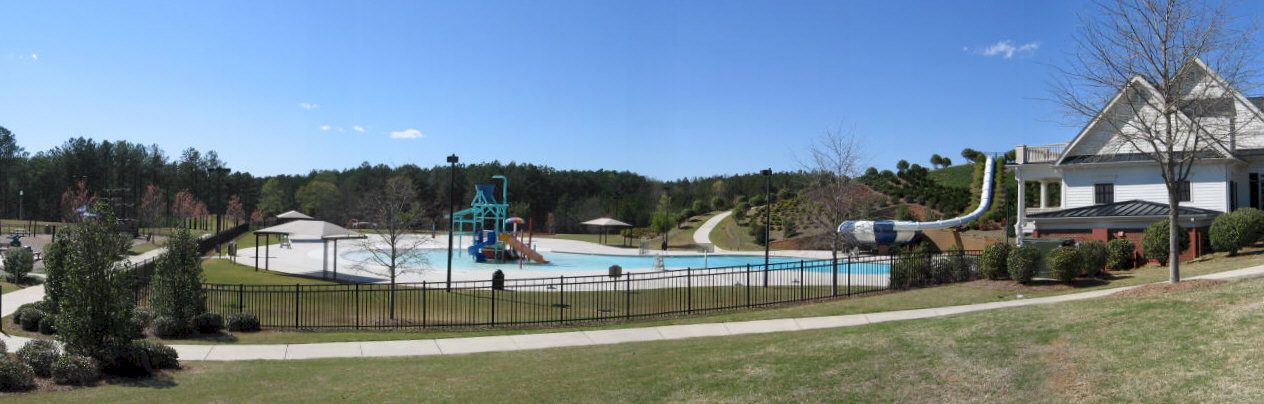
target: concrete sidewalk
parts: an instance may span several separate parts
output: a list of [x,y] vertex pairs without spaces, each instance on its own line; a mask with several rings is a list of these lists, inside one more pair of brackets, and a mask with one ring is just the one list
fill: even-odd
[[[754,334],[848,327],[894,321],[932,318],[1013,307],[1040,305],[1097,298],[1138,287],[1130,286],[1048,297],[945,307],[833,316],[663,326],[602,330],[438,339],[297,344],[250,345],[221,344],[217,345],[171,345],[183,360],[227,361],[244,360],[280,360],[450,355],[483,352],[496,352],[684,339],[688,338]],[[19,304],[42,299],[43,287],[37,286],[3,295],[4,310],[6,315]],[[1193,279],[1242,279],[1264,276],[1264,266],[1247,268],[1188,278]],[[30,339],[5,335],[1,337],[8,345],[11,352]]]
[[731,210],[716,215],[712,217],[699,226],[693,235],[694,242],[698,244],[710,244],[714,247],[716,252],[725,252],[726,250],[720,248],[711,241],[710,234],[718,225],[723,220],[733,213]]

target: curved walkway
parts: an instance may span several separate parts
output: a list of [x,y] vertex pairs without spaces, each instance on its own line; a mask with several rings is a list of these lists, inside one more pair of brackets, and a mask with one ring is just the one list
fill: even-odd
[[[229,361],[242,360],[285,360],[304,359],[449,355],[482,352],[512,351],[650,341],[674,340],[699,337],[739,335],[857,326],[892,321],[932,318],[1012,307],[1040,305],[1097,298],[1137,287],[1130,286],[1031,299],[920,309],[834,316],[664,326],[603,330],[418,340],[256,345],[171,345],[183,360]],[[3,295],[3,313],[11,313],[22,300],[42,298],[44,288],[37,286]],[[1264,265],[1188,278],[1193,279],[1241,279],[1264,276]],[[3,335],[3,339],[13,351],[27,342],[28,338]]]
[[715,215],[706,221],[694,232],[693,237],[694,242],[698,244],[710,244],[714,246],[716,252],[720,252],[727,251],[714,245],[710,238],[710,234],[721,221],[731,215],[732,211],[731,210]]

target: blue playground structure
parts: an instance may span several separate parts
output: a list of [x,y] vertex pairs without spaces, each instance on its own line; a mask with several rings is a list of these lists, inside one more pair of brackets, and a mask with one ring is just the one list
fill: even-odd
[[469,208],[453,213],[454,232],[460,237],[470,233],[474,243],[466,250],[476,262],[483,263],[489,262],[500,263],[520,261],[527,259],[537,263],[549,263],[546,259],[528,245],[522,241],[522,234],[518,226],[524,222],[521,218],[508,217],[508,178],[502,175],[494,175],[492,179],[501,181],[501,198],[496,198],[496,183],[476,184],[476,191]]

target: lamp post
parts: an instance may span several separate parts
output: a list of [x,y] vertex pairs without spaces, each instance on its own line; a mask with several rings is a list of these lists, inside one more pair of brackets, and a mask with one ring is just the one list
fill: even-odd
[[456,166],[459,161],[458,155],[452,154],[445,159],[450,165],[450,181],[449,204],[448,254],[447,259],[447,268],[445,290],[451,292],[451,286],[452,276],[453,242],[454,234],[453,229],[455,221],[454,213],[455,199],[455,174]]
[[765,249],[764,260],[764,287],[768,286],[770,255],[770,235],[771,207],[772,203],[771,198],[771,183],[772,171],[770,168],[759,171],[761,175],[765,176],[766,180],[765,211],[766,215],[765,219],[764,240]]
[[18,216],[19,220],[23,220],[23,210],[24,194],[24,190],[19,190],[19,214]]
[[[222,230],[222,215],[224,210],[223,191],[223,180],[230,170],[225,167],[208,168],[208,173],[213,174],[216,179],[216,189],[215,212],[216,217],[214,237],[218,237]],[[221,247],[220,243],[216,242],[216,252],[218,255],[221,251]]]

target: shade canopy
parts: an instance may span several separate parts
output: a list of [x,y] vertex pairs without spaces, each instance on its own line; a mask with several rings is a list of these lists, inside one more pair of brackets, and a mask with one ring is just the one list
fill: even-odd
[[312,217],[294,210],[292,210],[277,215],[276,218],[280,219],[297,220],[311,220],[314,218]]
[[584,222],[581,224],[588,225],[606,227],[630,227],[631,225],[621,221],[611,218],[606,217],[602,217]]
[[259,230],[254,233],[259,234],[285,234],[292,240],[300,239],[319,240],[365,238],[362,234],[354,232],[342,227],[328,222],[313,220],[297,220]]

